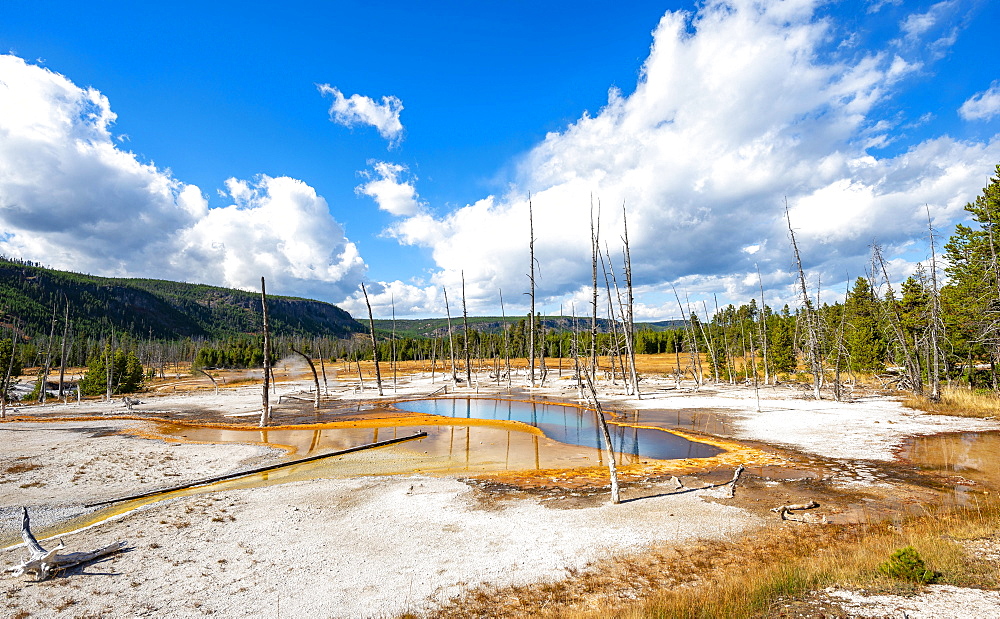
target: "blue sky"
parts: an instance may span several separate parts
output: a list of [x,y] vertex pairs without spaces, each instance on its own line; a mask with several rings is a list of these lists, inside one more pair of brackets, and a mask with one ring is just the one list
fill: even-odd
[[[927,256],[920,220],[925,203],[945,235],[1000,162],[1000,72],[995,70],[1000,3],[983,0],[822,2],[811,0],[704,2],[282,3],[69,3],[8,0],[0,5],[0,50],[9,54],[0,68],[0,176],[0,252],[96,274],[162,277],[249,288],[265,274],[273,292],[333,300],[357,315],[361,280],[372,290],[377,313],[418,316],[443,314],[442,286],[456,291],[464,274],[473,313],[497,313],[499,289],[516,312],[527,285],[527,195],[533,193],[543,312],[584,305],[589,284],[588,222],[591,200],[600,201],[604,243],[618,261],[622,201],[628,206],[641,318],[675,317],[672,284],[696,298],[740,302],[753,295],[759,266],[770,303],[795,302],[782,206],[787,196],[811,277],[833,290],[864,272],[872,240],[885,244],[897,280]],[[395,109],[398,132],[358,110]]]

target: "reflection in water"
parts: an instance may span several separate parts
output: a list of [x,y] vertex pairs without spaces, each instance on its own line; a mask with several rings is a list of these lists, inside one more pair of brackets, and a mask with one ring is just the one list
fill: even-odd
[[[397,408],[413,412],[459,418],[519,421],[538,428],[549,438],[562,443],[595,448],[598,462],[603,462],[601,432],[592,412],[566,406],[501,400],[459,398],[415,401],[396,404]],[[722,452],[721,448],[692,441],[662,430],[613,424],[610,428],[615,451],[622,454],[626,463],[635,462],[642,458],[668,459],[712,457]]]
[[900,458],[911,462],[922,470],[935,471],[952,477],[951,483],[956,503],[965,505],[968,501],[968,493],[978,485],[993,489],[1000,488],[1000,459],[996,458],[1000,450],[1000,432],[968,432],[931,436],[915,437],[908,440],[904,445],[900,453]]

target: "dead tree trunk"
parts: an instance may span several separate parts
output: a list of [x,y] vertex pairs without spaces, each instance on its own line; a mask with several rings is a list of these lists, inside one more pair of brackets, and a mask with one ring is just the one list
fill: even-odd
[[[394,300],[394,295],[390,295],[392,318],[391,347],[391,365],[393,372],[393,389],[395,394],[397,388],[397,380],[398,362],[396,344],[396,326]],[[318,409],[318,399],[316,405]]]
[[216,395],[218,395],[219,389],[217,382],[213,376],[204,369],[198,367],[197,371],[203,374],[210,379],[213,385],[214,389]]
[[597,366],[597,334],[598,330],[597,323],[598,302],[597,269],[599,229],[600,207],[598,202],[598,222],[596,230],[595,229],[593,210],[593,202],[591,198],[590,226],[592,271],[592,297],[591,342],[590,350],[591,364],[591,372],[596,378]]
[[764,385],[770,385],[770,373],[767,343],[767,329],[764,292],[760,270],[758,264],[754,263],[758,276],[758,281],[761,294],[761,309],[760,326],[763,364],[764,374]]
[[903,319],[894,295],[894,291],[888,273],[884,258],[879,245],[875,244],[872,248],[873,262],[877,262],[886,282],[889,312],[889,321],[892,327],[898,343],[903,352],[904,364],[911,384],[910,387],[914,392],[919,394],[923,392],[923,381],[917,349],[911,352],[903,326]]
[[52,343],[54,339],[54,335],[56,322],[56,315],[57,309],[54,304],[49,338],[47,343],[46,358],[39,382],[39,402],[45,404],[47,394],[46,385],[52,357]]
[[707,304],[703,299],[703,310],[705,313],[705,323],[699,322],[702,331],[702,335],[706,342],[712,364],[714,384],[718,384],[719,380],[718,367],[719,369],[718,360],[716,354],[716,347],[712,333],[711,326],[709,322],[710,319]]
[[262,407],[261,417],[259,423],[260,427],[265,427],[270,423],[271,409],[269,402],[269,386],[271,375],[270,342],[265,280],[262,275],[261,281],[262,316],[263,334],[263,359],[264,367],[263,374]]
[[531,388],[535,388],[535,326],[534,322],[535,308],[535,269],[534,246],[533,221],[533,213],[531,201],[529,197],[529,261],[530,265],[529,270],[530,298],[529,329],[529,380]]
[[507,327],[504,305],[502,295],[502,289],[499,289],[499,293],[502,319],[502,326],[504,337],[505,361],[505,367],[507,378],[507,385],[508,391],[511,387],[511,383],[512,379],[511,374],[510,347],[509,334]]
[[17,319],[13,319],[10,330],[10,337],[11,345],[10,356],[2,381],[0,381],[0,419],[6,418],[6,411],[8,399],[8,393],[11,386],[11,380],[15,356],[17,353]]
[[611,498],[612,504],[620,504],[621,501],[615,459],[615,453],[607,422],[596,392],[592,378],[589,372],[584,371],[587,386],[592,398],[595,410],[595,414],[603,435],[605,444],[608,454],[608,461],[610,484]]
[[466,379],[467,385],[471,386],[472,382],[471,377],[471,367],[469,339],[469,329],[467,317],[467,309],[465,289],[464,270],[461,271],[462,289],[463,327],[464,325],[464,347],[466,370]]
[[[941,398],[940,386],[938,334],[940,315],[940,303],[937,279],[936,248],[932,223],[928,207],[924,206],[927,211],[929,238],[931,253],[931,280],[932,284],[930,334],[930,343],[932,355],[929,377],[931,392],[929,398],[932,402],[938,402]],[[992,235],[992,226],[990,226],[991,233]]]
[[450,307],[448,301],[446,288],[443,288],[444,300],[445,300],[448,331],[450,359],[451,363],[451,373],[453,384],[458,385],[458,380],[455,360],[454,347],[454,343],[453,332],[450,314]]
[[619,307],[619,314],[623,322],[624,341],[626,349],[626,355],[628,359],[630,368],[630,377],[625,376],[624,365],[622,370],[623,378],[623,382],[629,386],[627,390],[636,395],[637,399],[641,399],[638,389],[638,376],[635,366],[634,333],[631,331],[629,315],[631,310],[627,308],[622,300],[621,293],[611,259],[607,246],[605,251],[614,288]]
[[312,360],[308,355],[297,349],[293,346],[291,348],[293,352],[303,357],[309,366],[313,376],[315,389],[314,409],[318,409],[320,406],[320,390],[318,374],[316,370],[315,365]]
[[323,376],[324,388],[324,394],[329,395],[329,390],[326,371],[325,367],[324,354],[325,350],[322,344],[322,340],[319,340],[317,344],[319,355],[321,370]]
[[803,316],[807,333],[810,365],[813,376],[814,394],[817,400],[822,399],[821,388],[822,375],[818,349],[817,325],[813,324],[811,307],[812,303],[809,296],[799,251],[790,219],[789,211],[786,198],[785,203],[785,213],[798,272],[803,302]]
[[67,363],[67,350],[68,336],[70,327],[69,318],[69,304],[67,298],[66,303],[64,319],[64,327],[61,344],[60,370],[58,392],[58,397],[63,399],[64,393],[65,372]]
[[630,251],[625,204],[623,202],[623,232],[624,254],[624,265],[627,294],[627,330],[628,352],[630,360],[630,369],[634,392],[637,399],[641,399],[638,376],[635,363],[635,341],[634,310],[634,299],[632,281],[632,272],[630,258]]
[[373,356],[378,394],[383,397],[383,392],[378,355],[377,342],[375,332],[375,327],[371,308],[366,289],[362,282],[362,289],[366,302],[369,319]]
[[846,313],[847,303],[850,292],[850,284],[848,283],[845,295],[844,311],[841,312],[841,318],[836,337],[835,375],[834,380],[834,394],[835,398],[838,402],[842,400],[841,363],[844,346],[843,340],[846,320]]
[[27,574],[34,574],[39,581],[45,580],[63,570],[95,560],[124,550],[125,542],[119,541],[97,550],[89,552],[78,552],[61,555],[56,553],[65,547],[60,543],[56,548],[47,551],[38,542],[30,529],[30,522],[27,509],[22,507],[23,512],[22,519],[21,536],[30,552],[30,559],[20,564],[5,569],[15,577]]

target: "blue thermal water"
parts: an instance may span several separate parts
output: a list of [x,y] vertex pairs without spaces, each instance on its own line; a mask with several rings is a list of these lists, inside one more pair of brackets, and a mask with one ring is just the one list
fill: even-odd
[[[519,421],[538,428],[549,438],[563,443],[588,447],[603,448],[603,440],[593,412],[568,406],[500,400],[459,398],[410,401],[395,404],[397,408],[408,411],[456,418]],[[723,450],[712,445],[691,441],[666,431],[610,424],[609,428],[615,450],[620,453],[658,459],[703,458],[719,454]]]

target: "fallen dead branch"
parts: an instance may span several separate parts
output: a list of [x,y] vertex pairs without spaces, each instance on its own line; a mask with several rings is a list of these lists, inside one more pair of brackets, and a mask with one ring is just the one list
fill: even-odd
[[85,504],[84,507],[90,508],[147,497],[228,480],[314,461],[343,455],[369,449],[377,448],[407,441],[425,438],[428,432],[419,432],[412,435],[357,446],[294,460],[202,479],[171,487],[158,489],[143,493]]
[[779,514],[782,520],[797,521],[812,524],[824,524],[828,523],[826,516],[809,513],[805,513],[797,514],[792,512],[820,507],[818,503],[814,501],[810,501],[802,504],[793,504],[780,506],[769,510]]
[[27,508],[22,508],[23,512],[21,532],[21,536],[31,553],[30,559],[20,564],[5,569],[14,576],[21,576],[25,574],[34,574],[38,581],[46,580],[60,571],[79,565],[93,561],[124,550],[126,543],[122,541],[116,542],[102,548],[89,552],[75,552],[61,555],[57,552],[65,547],[61,541],[58,546],[50,550],[45,550],[35,538],[30,529],[30,521]]

